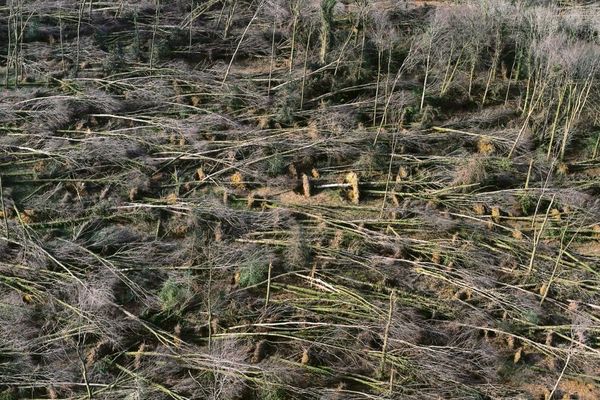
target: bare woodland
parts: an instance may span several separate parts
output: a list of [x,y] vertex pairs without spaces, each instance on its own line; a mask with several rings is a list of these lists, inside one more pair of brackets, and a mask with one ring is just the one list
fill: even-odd
[[399,0],[0,0],[0,399],[209,399],[213,400],[358,399],[599,399],[600,393],[600,6],[596,1],[538,0],[425,1]]

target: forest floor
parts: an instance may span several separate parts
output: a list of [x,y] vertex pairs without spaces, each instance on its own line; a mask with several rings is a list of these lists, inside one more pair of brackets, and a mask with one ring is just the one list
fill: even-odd
[[600,397],[600,5],[583,1],[195,0],[160,1],[0,0],[0,399],[590,399]]

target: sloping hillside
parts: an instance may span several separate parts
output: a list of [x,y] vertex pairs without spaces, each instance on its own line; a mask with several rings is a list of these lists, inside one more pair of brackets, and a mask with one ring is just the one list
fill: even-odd
[[0,399],[599,399],[600,385],[600,6],[594,2],[557,1],[199,0],[160,1],[6,0],[0,4]]

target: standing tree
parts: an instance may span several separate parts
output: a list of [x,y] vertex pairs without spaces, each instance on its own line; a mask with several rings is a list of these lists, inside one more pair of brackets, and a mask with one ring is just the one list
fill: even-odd
[[322,0],[321,7],[321,32],[320,39],[321,45],[320,49],[319,58],[321,64],[325,64],[327,52],[330,45],[331,38],[332,34],[331,34],[333,22],[333,10],[336,4],[336,0]]

